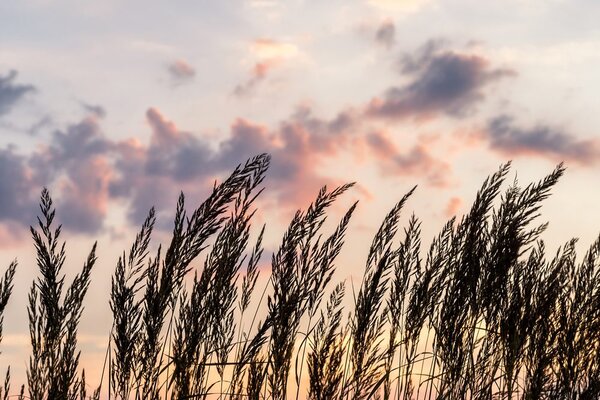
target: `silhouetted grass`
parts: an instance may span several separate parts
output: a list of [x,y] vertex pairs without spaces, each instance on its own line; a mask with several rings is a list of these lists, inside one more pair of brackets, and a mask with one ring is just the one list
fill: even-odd
[[[324,231],[328,208],[353,185],[321,190],[306,210],[296,212],[272,257],[268,287],[256,290],[265,226],[253,238],[252,222],[270,158],[263,154],[247,161],[213,189],[207,199],[187,215],[183,193],[178,200],[171,241],[151,255],[149,250],[156,212],[152,208],[128,251],[119,256],[113,276],[109,302],[113,315],[105,372],[95,391],[88,393],[84,372],[78,368],[77,330],[96,257],[94,245],[81,271],[67,287],[62,270],[66,254],[48,190],[42,190],[38,226],[30,229],[37,253],[38,277],[30,290],[28,311],[31,347],[26,383],[16,397],[36,399],[278,399],[307,398],[312,400],[341,399],[596,399],[600,397],[600,236],[581,260],[577,259],[574,238],[549,257],[540,236],[548,224],[539,221],[541,205],[564,172],[562,164],[541,181],[521,187],[515,181],[502,191],[511,164],[506,164],[484,181],[469,211],[461,219],[451,218],[427,247],[422,247],[421,222],[413,215],[402,229],[400,216],[415,189],[411,189],[385,217],[370,246],[361,284],[352,290],[353,306],[345,318],[344,299],[349,296],[346,282],[332,283],[336,262],[357,206],[354,202],[330,233]],[[16,265],[13,261],[0,281],[0,339],[3,312],[11,294]],[[0,396],[6,400],[11,389],[9,369]]]

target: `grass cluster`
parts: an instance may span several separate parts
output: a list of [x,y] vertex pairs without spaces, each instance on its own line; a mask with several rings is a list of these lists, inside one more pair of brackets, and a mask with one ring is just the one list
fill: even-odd
[[[150,210],[131,247],[119,257],[112,279],[110,302],[113,318],[102,382],[92,391],[78,365],[77,330],[96,257],[94,245],[80,273],[68,285],[61,270],[66,255],[49,192],[42,191],[38,226],[30,228],[37,253],[39,276],[30,289],[28,310],[31,347],[26,382],[14,396],[33,399],[302,399],[600,399],[600,238],[580,260],[575,256],[575,240],[570,240],[556,252],[549,255],[540,236],[547,224],[538,222],[541,205],[564,171],[561,164],[543,180],[521,188],[516,182],[503,189],[510,165],[504,165],[484,182],[466,216],[448,221],[427,248],[422,244],[420,222],[413,214],[402,228],[399,217],[415,188],[409,191],[384,218],[370,245],[362,281],[351,293],[344,283],[333,282],[335,265],[356,205],[350,207],[330,233],[324,230],[328,209],[352,184],[330,190],[323,188],[305,211],[296,212],[272,258],[268,288],[256,290],[264,226],[251,236],[251,224],[270,158],[262,154],[239,166],[189,215],[182,194],[177,205],[171,241],[151,254],[150,242],[155,222],[155,210]],[[0,282],[0,316],[10,297],[16,262],[10,265]],[[10,390],[9,369],[0,396],[7,400]],[[354,308],[343,310],[344,296],[352,296]]]

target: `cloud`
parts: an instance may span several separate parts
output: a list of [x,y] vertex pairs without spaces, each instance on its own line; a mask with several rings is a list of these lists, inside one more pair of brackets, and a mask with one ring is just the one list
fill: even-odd
[[463,206],[463,200],[459,197],[451,197],[447,204],[445,211],[445,215],[447,218],[451,218],[455,216],[456,216]]
[[52,133],[49,144],[28,155],[19,155],[11,148],[0,149],[0,220],[4,225],[9,224],[25,226],[34,224],[39,194],[43,186],[48,187],[55,198],[60,219],[65,228],[73,232],[93,234],[103,229],[103,222],[106,216],[108,201],[108,185],[112,176],[111,159],[114,155],[114,144],[105,138],[100,129],[96,115],[91,115],[79,122],[68,126],[63,130],[58,130]]
[[145,116],[153,133],[147,146],[133,139],[115,144],[118,155],[114,164],[114,177],[109,185],[110,198],[127,200],[129,205],[128,216],[133,223],[140,223],[151,206],[171,211],[179,191],[182,190],[194,198],[203,198],[207,193],[215,179],[226,176],[237,164],[259,153],[267,152],[271,154],[271,166],[266,179],[276,205],[294,208],[307,205],[322,185],[340,183],[319,171],[320,167],[345,146],[351,145],[350,137],[353,133],[355,115],[350,111],[343,111],[331,119],[321,119],[313,115],[309,107],[304,106],[299,108],[277,126],[269,127],[240,118],[233,122],[226,137],[216,144],[208,144],[199,136],[182,130],[155,108],[149,109]]
[[114,165],[114,178],[110,181],[108,189],[111,198],[130,200],[128,214],[131,221],[137,224],[144,220],[150,207],[155,206],[160,210],[172,206],[178,192],[191,182],[197,184],[207,184],[206,179],[215,175],[215,169],[209,162],[214,153],[208,145],[190,133],[180,130],[173,122],[168,120],[157,108],[149,108],[146,113],[146,119],[152,132],[149,144],[145,146],[134,138],[115,144],[116,153]]
[[412,74],[418,72],[423,69],[423,67],[430,63],[435,56],[443,51],[448,45],[447,39],[439,38],[435,38],[427,41],[412,53],[405,53],[400,56],[398,60],[398,69],[403,74]]
[[195,77],[196,73],[195,69],[185,60],[180,59],[175,61],[168,65],[167,70],[171,78],[174,83],[179,84],[185,83],[191,81]]
[[0,225],[0,249],[14,249],[14,247],[19,245],[23,243],[24,239],[28,238],[29,231],[26,227],[21,224],[10,221],[6,221]]
[[512,70],[504,69],[490,68],[488,60],[478,55],[472,54],[464,54],[448,50],[442,50],[439,42],[429,42],[414,55],[401,58],[400,67],[401,72],[411,78],[409,82],[402,86],[390,87],[382,97],[373,99],[367,107],[367,113],[372,116],[393,119],[415,118],[420,119],[433,117],[438,114],[444,114],[456,117],[462,117],[467,115],[475,109],[476,104],[484,98],[484,90],[488,85],[501,79],[515,74]]
[[57,170],[62,169],[66,169],[71,163],[76,166],[97,156],[101,156],[107,153],[114,144],[102,134],[97,118],[90,116],[83,119],[79,122],[68,126],[65,130],[56,130],[52,135],[52,139],[50,147],[46,153],[49,162]]
[[52,126],[54,122],[50,115],[44,115],[32,124],[26,129],[26,133],[31,136],[35,136],[46,129]]
[[235,86],[233,93],[235,96],[244,97],[252,94],[261,82],[265,81],[274,68],[278,67],[290,60],[300,56],[300,52],[297,46],[293,43],[281,41],[269,38],[260,38],[253,41],[250,46],[250,54],[255,61],[246,80]]
[[253,41],[250,47],[251,53],[257,58],[263,60],[272,59],[280,59],[278,60],[294,58],[300,54],[299,49],[295,44],[270,38],[260,38]]
[[58,207],[62,222],[66,228],[74,232],[94,234],[103,228],[103,221],[107,211],[108,195],[108,186],[112,173],[109,160],[113,154],[114,144],[102,134],[96,115],[85,117],[79,122],[68,126],[65,130],[58,130],[53,133],[50,146],[31,157],[30,164],[35,167],[38,180],[56,191],[55,195],[59,198]]
[[243,83],[237,85],[234,89],[233,94],[239,97],[243,97],[248,95],[252,93],[258,84],[264,80],[269,72],[278,64],[278,60],[266,60],[255,64],[250,73],[250,77]]
[[107,113],[106,112],[105,108],[100,105],[94,105],[83,102],[82,101],[81,105],[86,113],[88,113],[98,118],[105,118]]
[[[112,144],[113,171],[108,188],[109,198],[128,200],[128,216],[131,222],[138,224],[143,221],[151,205],[170,212],[180,190],[195,198],[204,198],[215,179],[226,176],[238,163],[259,153],[267,152],[271,154],[271,167],[267,175],[267,183],[277,206],[289,209],[304,206],[310,202],[321,186],[343,183],[328,175],[324,167],[341,152],[349,150],[352,155],[357,147],[365,147],[361,114],[354,109],[346,109],[331,118],[321,118],[315,115],[310,106],[302,105],[276,126],[268,127],[239,117],[231,125],[227,136],[217,143],[208,143],[199,136],[183,130],[156,108],[150,108],[146,113],[146,118],[152,133],[149,143],[145,145],[134,139]],[[448,173],[446,165],[438,161],[428,150],[430,144],[423,138],[413,147],[400,151],[381,137],[372,136],[369,140],[369,153],[381,169],[395,175],[426,175],[428,184],[438,187],[445,185]],[[171,228],[169,221],[160,226]]]
[[6,76],[0,76],[0,116],[9,113],[16,103],[20,100],[28,93],[35,91],[35,87],[31,85],[17,84],[14,82],[17,76],[17,71],[11,70]]
[[404,149],[399,149],[386,132],[376,131],[366,135],[364,139],[365,145],[372,155],[383,175],[402,176],[411,176],[424,177],[429,185],[435,187],[445,187],[449,184],[450,172],[450,165],[442,161],[431,152],[431,144],[427,137],[419,137],[416,143]]
[[[41,188],[45,186],[49,188],[56,203],[60,221],[67,230],[78,233],[93,234],[103,231],[109,201],[118,195],[130,193],[123,189],[114,193],[110,184],[117,182],[116,171],[133,164],[138,160],[133,156],[141,154],[132,150],[133,141],[115,142],[106,138],[101,131],[98,118],[94,113],[63,129],[54,131],[50,136],[48,144],[27,155],[19,155],[11,148],[0,149],[0,220],[4,229],[8,226],[28,226],[35,221],[38,198]],[[138,187],[146,183],[131,172],[127,175],[131,180],[122,184],[122,189],[133,184],[135,193],[141,191]],[[162,127],[155,135],[162,135],[163,141],[156,139],[154,146],[167,146],[165,136],[169,134],[168,127]],[[140,177],[149,175],[145,170],[136,170]],[[172,180],[173,173],[169,171],[169,180]],[[144,152],[144,159],[149,158]]]
[[511,156],[531,155],[549,158],[556,161],[567,161],[585,165],[596,164],[600,159],[600,141],[593,139],[583,140],[561,130],[544,125],[539,125],[529,128],[521,128],[515,125],[514,118],[507,115],[501,115],[489,121],[484,134],[491,148],[505,155]]
[[394,22],[390,20],[387,20],[381,24],[378,28],[375,33],[375,41],[387,48],[391,48],[395,42],[395,32],[396,34]]
[[84,107],[91,113],[78,121],[50,134],[48,143],[27,156],[22,156],[7,148],[0,152],[0,174],[6,175],[0,183],[0,222],[27,225],[31,222],[40,188],[47,185],[56,199],[61,222],[69,231],[90,234],[106,231],[105,220],[110,202],[121,202],[127,209],[128,222],[138,224],[145,218],[151,206],[158,207],[158,229],[171,229],[171,215],[178,193],[183,190],[191,199],[202,199],[207,195],[214,181],[224,178],[237,164],[259,153],[267,152],[272,155],[271,168],[266,178],[272,195],[268,201],[283,211],[305,206],[323,185],[333,186],[343,183],[328,173],[330,162],[343,153],[356,156],[362,151],[387,174],[399,176],[426,175],[427,184],[438,187],[445,185],[448,174],[447,167],[431,153],[431,143],[421,137],[411,146],[399,149],[387,134],[378,131],[367,135],[370,122],[360,109],[345,109],[329,118],[319,117],[308,104],[296,108],[289,116],[272,127],[240,118],[233,121],[227,134],[219,142],[210,142],[203,137],[180,128],[157,108],[149,108],[145,116],[151,134],[147,144],[135,138],[114,141],[104,135],[100,127],[102,108]]
[[108,185],[111,179],[112,171],[107,159],[103,157],[93,157],[80,163],[78,167],[68,173],[69,181],[63,185],[58,209],[63,225],[72,231],[82,233],[94,234],[103,228],[108,206]]
[[36,196],[40,193],[35,191],[36,182],[27,163],[27,159],[17,154],[11,148],[0,149],[0,221],[24,224],[26,226],[34,222],[34,216],[37,209],[36,204]]
[[152,130],[151,143],[147,151],[146,164],[146,173],[151,176],[168,176],[180,182],[192,179],[202,173],[211,172],[206,162],[211,155],[211,151],[208,145],[190,133],[178,130],[174,123],[167,120],[156,108],[150,108],[146,114],[147,120]]

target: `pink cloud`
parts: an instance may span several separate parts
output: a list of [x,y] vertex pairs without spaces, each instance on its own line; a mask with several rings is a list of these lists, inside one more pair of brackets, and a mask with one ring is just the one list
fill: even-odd
[[168,65],[167,70],[173,82],[179,84],[190,81],[195,77],[196,73],[194,67],[184,60],[178,59]]
[[457,214],[461,209],[463,205],[463,202],[461,198],[455,196],[450,199],[447,204],[445,210],[445,216],[448,218],[452,218],[452,217],[457,215]]
[[365,136],[365,145],[370,151],[381,172],[385,176],[404,176],[425,177],[428,184],[434,187],[445,187],[449,185],[449,180],[451,177],[451,169],[449,164],[440,160],[440,158],[432,154],[431,149],[433,145],[431,137],[422,136],[418,137],[416,143],[405,149],[399,149],[387,133],[380,131],[376,131]]
[[6,222],[0,223],[0,248],[5,249],[14,249],[14,247],[21,245],[25,240],[29,238],[29,231],[22,225],[18,223],[9,221],[10,222]]
[[258,62],[254,65],[251,71],[248,79],[244,82],[237,85],[234,89],[234,95],[241,97],[246,96],[252,94],[254,90],[261,82],[265,80],[273,68],[280,64],[280,60],[276,59],[269,59],[264,61]]
[[278,60],[293,58],[300,54],[299,48],[295,44],[270,38],[260,38],[253,41],[250,47],[252,54],[260,60]]
[[253,94],[259,85],[266,80],[271,73],[273,69],[291,60],[300,56],[300,50],[296,45],[290,42],[281,41],[270,38],[260,38],[253,41],[250,46],[250,53],[255,61],[249,72],[249,76],[241,83],[235,86],[233,92],[234,96],[243,97]]

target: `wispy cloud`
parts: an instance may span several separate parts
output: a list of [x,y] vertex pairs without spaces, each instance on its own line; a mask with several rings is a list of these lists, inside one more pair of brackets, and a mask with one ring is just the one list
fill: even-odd
[[375,33],[375,41],[387,48],[391,48],[395,42],[395,36],[396,32],[395,25],[392,20],[386,20],[378,27]]
[[83,102],[82,101],[81,105],[85,112],[93,115],[97,117],[98,118],[102,118],[106,117],[107,113],[105,108],[100,105],[94,104],[90,104]]
[[241,97],[251,94],[258,84],[264,80],[269,72],[274,67],[278,64],[278,60],[267,60],[260,62],[256,63],[251,70],[249,78],[244,82],[237,85],[234,89],[234,95]]
[[276,59],[280,60],[293,58],[299,55],[299,49],[294,43],[268,38],[260,38],[253,41],[250,47],[252,54],[259,59],[264,60],[270,59],[271,60]]
[[234,96],[245,97],[253,94],[259,84],[267,79],[272,70],[295,58],[300,57],[300,51],[296,45],[290,42],[276,40],[269,38],[260,38],[253,41],[250,46],[250,53],[254,63],[249,71],[249,75],[243,82],[236,85],[233,91]]
[[445,212],[444,213],[447,218],[451,218],[454,216],[456,216],[463,206],[463,201],[460,197],[454,196],[455,197],[451,197],[446,206]]
[[0,77],[0,117],[5,114],[9,113],[15,104],[20,100],[28,93],[35,91],[35,86],[28,84],[19,84],[15,82],[17,75],[17,71],[11,70],[8,74]]

